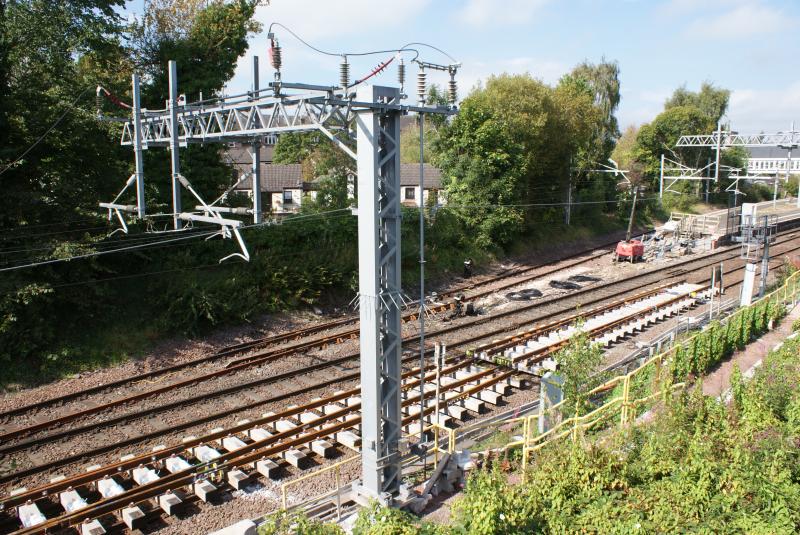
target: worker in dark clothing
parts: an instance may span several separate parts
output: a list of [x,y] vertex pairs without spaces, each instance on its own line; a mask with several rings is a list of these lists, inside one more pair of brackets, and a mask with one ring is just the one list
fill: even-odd
[[464,264],[464,268],[463,277],[466,278],[470,278],[473,274],[473,263],[471,259],[466,259],[463,264]]
[[463,300],[464,298],[463,294],[458,294],[454,299],[455,305],[455,309],[452,317],[460,317],[463,312]]

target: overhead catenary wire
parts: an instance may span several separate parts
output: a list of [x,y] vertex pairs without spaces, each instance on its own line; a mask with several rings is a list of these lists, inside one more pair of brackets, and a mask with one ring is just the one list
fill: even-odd
[[[34,261],[12,266],[0,268],[0,272],[5,272],[42,266],[115,253],[151,248],[155,249],[168,244],[196,238],[218,235],[220,231],[216,230],[208,231],[200,230],[194,234],[143,243],[81,254],[62,258]],[[280,223],[281,225],[289,224],[293,222],[315,218],[325,217],[330,214],[345,212],[349,215],[350,209],[344,208],[322,212],[302,215],[288,218]],[[240,226],[238,230],[244,230],[273,225],[272,221]]]
[[0,172],[0,176],[6,172],[19,162],[46,138],[60,123],[64,119],[68,113],[74,109],[76,105],[91,88],[86,88],[72,101],[68,107],[51,125],[45,132],[14,160],[5,166]]

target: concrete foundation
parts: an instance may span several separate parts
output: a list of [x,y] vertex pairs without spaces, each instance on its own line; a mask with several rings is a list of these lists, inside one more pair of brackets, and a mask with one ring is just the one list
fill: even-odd
[[182,500],[174,493],[171,492],[166,494],[159,496],[157,500],[159,506],[167,515],[173,515],[182,502]]
[[81,535],[103,535],[107,532],[97,519],[85,522],[81,526]]
[[138,530],[143,524],[145,515],[143,511],[137,506],[122,509],[122,520],[130,530]]

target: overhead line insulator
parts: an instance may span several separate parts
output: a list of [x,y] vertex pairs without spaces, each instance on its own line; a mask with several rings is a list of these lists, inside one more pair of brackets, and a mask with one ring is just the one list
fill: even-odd
[[406,72],[406,67],[402,58],[400,58],[398,66],[398,70],[397,72],[399,85],[402,93],[404,87]]
[[455,79],[455,71],[451,69],[450,75],[450,79],[448,83],[448,100],[451,106],[455,106],[457,99],[457,83]]
[[347,89],[349,86],[350,70],[350,66],[347,60],[346,55],[340,65],[340,85],[342,89]]
[[427,90],[426,77],[426,73],[422,68],[418,71],[417,78],[417,86],[418,98],[421,105],[424,105],[426,97]]

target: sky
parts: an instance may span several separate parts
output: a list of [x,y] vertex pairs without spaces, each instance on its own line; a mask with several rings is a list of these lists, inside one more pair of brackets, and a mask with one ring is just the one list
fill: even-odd
[[[252,56],[260,55],[262,85],[271,78],[266,31],[271,22],[281,23],[318,48],[337,53],[395,48],[416,40],[438,46],[463,64],[457,77],[460,97],[491,74],[526,73],[552,84],[584,59],[595,63],[603,58],[619,62],[622,98],[617,115],[622,128],[648,122],[662,110],[664,102],[678,86],[697,91],[704,80],[732,91],[728,117],[734,129],[743,133],[773,132],[788,129],[795,119],[800,128],[800,31],[800,0],[394,0],[271,0],[268,6],[258,7],[256,17],[264,26],[264,32],[250,39],[250,48],[227,87],[229,94],[250,89]],[[337,84],[339,58],[321,55],[308,49],[281,28],[274,29],[283,49],[283,80],[324,84]],[[351,79],[360,78],[391,53],[352,60]],[[376,84],[397,85],[395,66],[373,79]],[[447,64],[448,58],[432,50],[423,50],[423,60]],[[408,68],[406,92],[413,95],[416,68]],[[142,0],[129,1],[127,13],[141,13]],[[430,81],[445,84],[446,76],[429,74]]]

